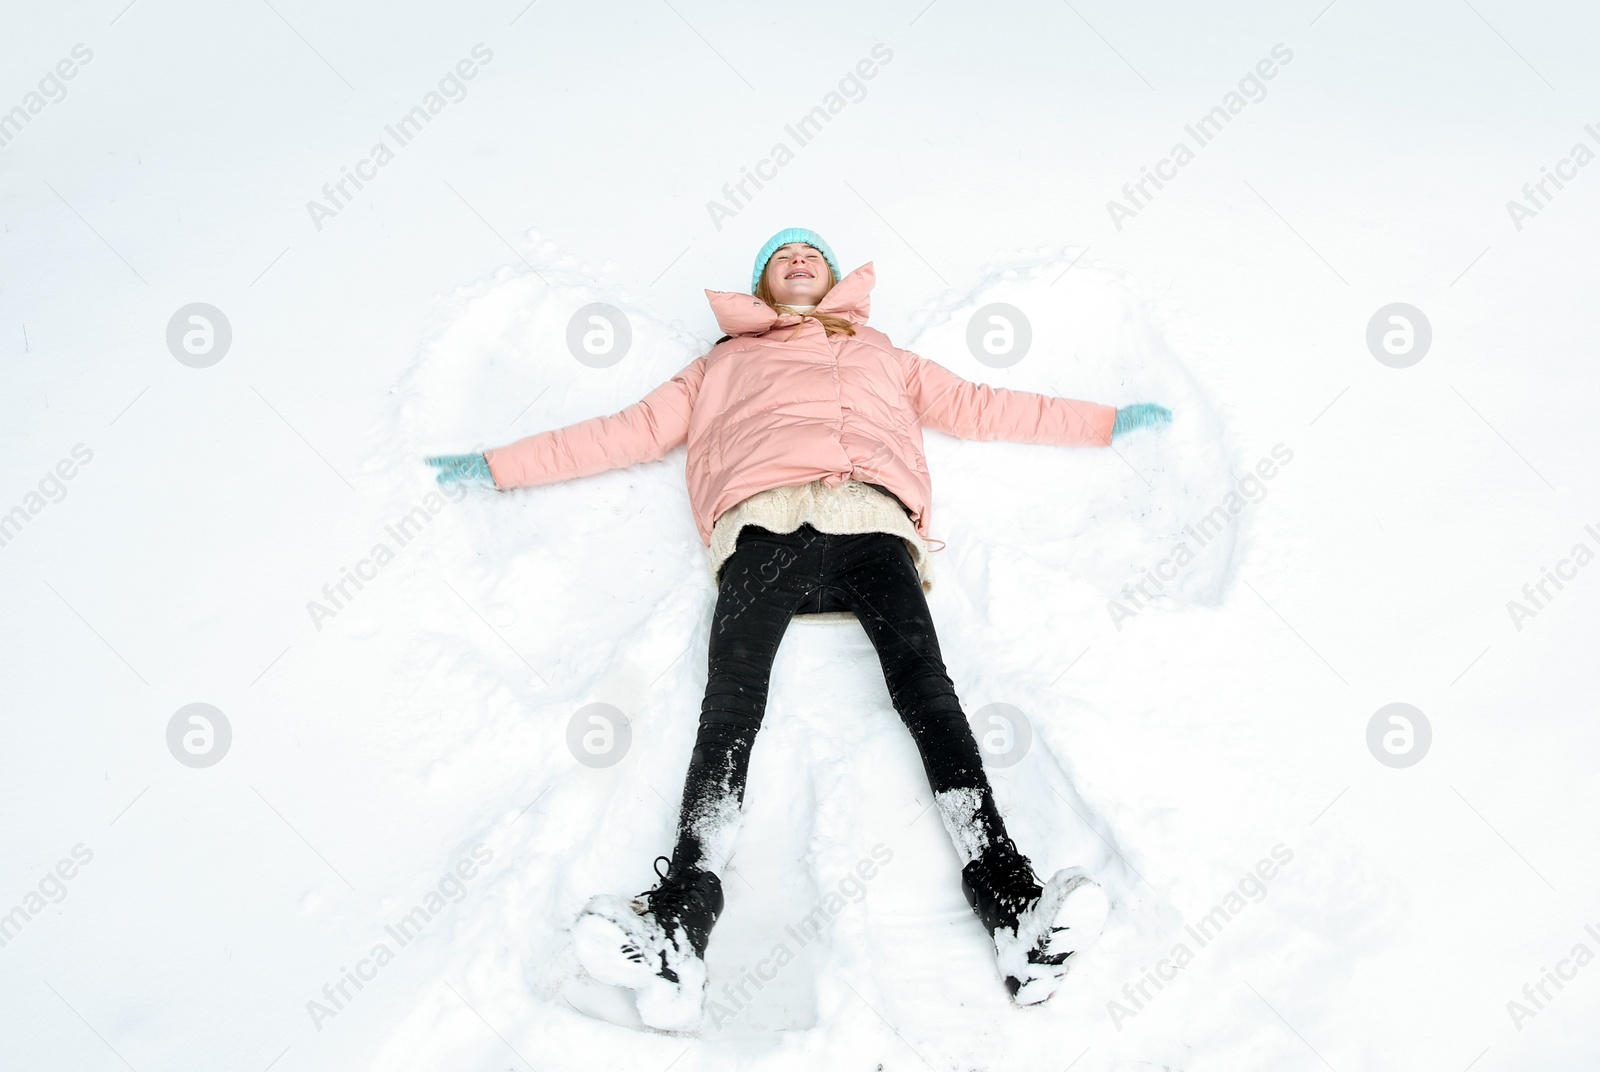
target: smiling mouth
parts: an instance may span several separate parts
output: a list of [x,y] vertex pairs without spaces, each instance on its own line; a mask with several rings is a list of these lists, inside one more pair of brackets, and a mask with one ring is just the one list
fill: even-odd
[[810,279],[815,278],[814,274],[803,270],[797,270],[786,275],[785,279],[805,278]]

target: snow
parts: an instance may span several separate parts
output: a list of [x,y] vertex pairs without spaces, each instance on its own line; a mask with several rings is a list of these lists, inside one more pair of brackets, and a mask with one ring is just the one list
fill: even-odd
[[[1594,176],[1585,164],[1516,222],[1506,205],[1587,142],[1595,16],[1579,6],[1166,5],[811,5],[804,18],[730,5],[235,5],[122,1],[15,12],[1,46],[0,109],[42,103],[0,150],[0,518],[22,509],[0,545],[0,647],[8,746],[0,781],[0,1068],[699,1069],[1590,1068],[1600,1050],[1596,571]],[[959,885],[959,859],[858,624],[796,621],[780,649],[707,968],[712,1008],[697,1035],[645,1031],[625,996],[582,977],[567,929],[590,896],[644,891],[671,835],[703,686],[712,595],[676,452],[661,462],[509,495],[442,495],[420,462],[622,408],[673,374],[719,336],[701,291],[741,289],[759,243],[791,224],[819,229],[848,269],[875,262],[874,326],[967,378],[1105,403],[1165,403],[1176,420],[1099,452],[927,436],[937,537],[929,595],[946,662],[980,738],[1007,704],[1027,720],[1021,758],[989,769],[1008,830],[1042,875],[1083,866],[1112,901],[1106,931],[1045,1006],[1015,1009]],[[1106,209],[1281,42],[1294,58],[1119,229]],[[718,227],[705,209],[863,62],[865,89]],[[431,91],[452,99],[328,219],[307,211]],[[1389,368],[1367,350],[1368,320],[1395,301],[1426,313],[1433,348],[1411,368]],[[598,301],[625,311],[633,335],[624,360],[596,369],[567,350],[572,313]],[[973,313],[999,302],[1026,312],[1033,348],[1009,368],[980,363],[966,345]],[[1368,722],[1396,701],[1425,712],[1433,740],[1420,763],[1391,767],[1368,750]],[[226,314],[232,346],[208,368],[179,362],[167,345],[174,312],[200,301]],[[232,740],[204,767],[205,726],[172,719],[197,702],[224,712]]]
[[[703,1019],[706,965],[682,936],[675,942],[653,915],[641,915],[632,904],[618,896],[602,894],[591,899],[571,928],[574,950],[578,955],[582,971],[592,976],[595,984],[590,990],[610,989],[606,997],[614,1005],[633,1001],[638,1016],[628,1018],[629,1024],[681,1032],[697,1032]],[[670,980],[659,973],[669,969],[674,975]],[[584,1001],[582,990],[574,995]]]
[[962,868],[982,855],[990,842],[979,815],[982,798],[979,790],[968,788],[947,790],[933,794],[942,822],[956,852],[958,863]]

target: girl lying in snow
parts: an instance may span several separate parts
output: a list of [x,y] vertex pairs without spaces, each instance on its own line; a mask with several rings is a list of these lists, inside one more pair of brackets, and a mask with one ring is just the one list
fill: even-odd
[[572,928],[579,957],[596,980],[634,989],[643,1022],[663,1030],[693,1030],[700,1022],[706,975],[703,954],[724,902],[719,876],[733,851],[752,746],[763,717],[773,657],[793,615],[858,617],[879,655],[892,701],[916,741],[942,819],[961,861],[963,892],[994,941],[1004,982],[1019,1005],[1047,1000],[1065,977],[1070,956],[1095,940],[1109,908],[1104,892],[1079,868],[1062,869],[1041,887],[1029,861],[1006,834],[976,744],[945,667],[925,596],[931,484],[922,446],[923,426],[960,437],[1103,447],[1125,431],[1170,421],[1170,411],[1153,404],[1112,407],[975,384],[903,349],[867,324],[874,273],[870,262],[842,278],[828,244],[808,229],[787,229],[772,237],[756,256],[751,294],[706,292],[726,337],[638,404],[483,453],[430,458],[442,482],[475,482],[502,490],[557,481],[660,458],[687,443],[686,475],[693,511],[719,591],[709,642],[708,679],[671,857],[657,858],[658,885],[630,901],[609,894],[593,897]]

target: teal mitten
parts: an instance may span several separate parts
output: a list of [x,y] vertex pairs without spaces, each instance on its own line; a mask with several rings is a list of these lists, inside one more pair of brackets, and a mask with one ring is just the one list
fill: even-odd
[[426,457],[425,462],[439,471],[435,480],[442,485],[456,484],[477,485],[492,488],[497,488],[485,456],[480,453]]
[[1154,426],[1169,423],[1172,417],[1171,411],[1159,405],[1151,403],[1138,403],[1117,409],[1112,434],[1113,438],[1139,428]]

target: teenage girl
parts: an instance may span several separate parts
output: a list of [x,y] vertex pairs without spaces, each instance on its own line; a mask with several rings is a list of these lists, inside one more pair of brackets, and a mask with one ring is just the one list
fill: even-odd
[[961,860],[963,893],[994,940],[1003,980],[1019,1005],[1045,1001],[1062,982],[1070,956],[1096,938],[1109,906],[1102,891],[1080,868],[1063,869],[1042,885],[1007,833],[944,661],[925,597],[931,487],[921,436],[924,427],[964,438],[1103,447],[1126,431],[1170,421],[1170,410],[1149,403],[1114,407],[976,384],[894,344],[867,324],[874,273],[870,262],[843,277],[828,243],[812,231],[792,227],[771,237],[756,256],[750,294],[706,292],[726,337],[643,399],[619,412],[540,433],[483,453],[430,458],[441,482],[473,482],[503,490],[558,481],[661,458],[685,443],[688,495],[718,589],[699,728],[684,787],[673,854],[657,860],[658,885],[630,901],[610,894],[593,897],[572,928],[579,957],[595,979],[634,989],[643,1022],[664,1030],[692,1030],[699,1024],[706,977],[703,955],[724,901],[719,875],[729,862],[742,807],[751,748],[762,720],[773,659],[791,618],[799,613],[857,617],[877,651],[894,706],[916,741],[940,816]]

